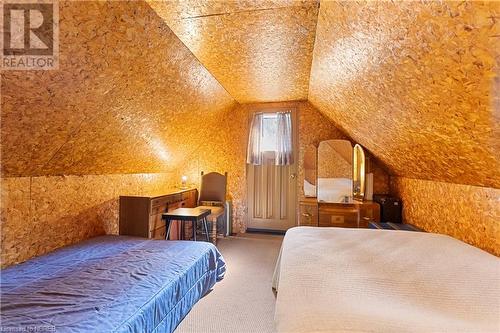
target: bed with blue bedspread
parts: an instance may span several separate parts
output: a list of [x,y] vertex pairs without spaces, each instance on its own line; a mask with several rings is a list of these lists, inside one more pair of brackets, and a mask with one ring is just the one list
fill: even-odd
[[5,269],[1,273],[1,331],[94,332],[172,332],[199,299],[205,295],[224,275],[226,267],[222,256],[213,244],[201,242],[152,240],[123,236],[103,236],[57,250],[48,254]]

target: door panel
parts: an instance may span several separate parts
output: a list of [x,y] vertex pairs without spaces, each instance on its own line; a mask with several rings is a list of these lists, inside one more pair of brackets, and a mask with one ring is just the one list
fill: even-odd
[[252,229],[275,230],[284,231],[296,225],[296,201],[297,197],[296,193],[297,189],[296,176],[296,146],[297,142],[296,137],[295,111],[292,112],[292,127],[294,138],[294,165],[279,166],[273,165],[274,157],[274,152],[264,152],[264,165],[251,165],[247,164],[248,212],[248,228]]
[[253,165],[248,165],[248,176],[254,186],[250,186],[248,199],[249,203],[249,228],[259,229],[280,230],[286,230],[296,225],[295,216],[296,185],[295,166]]

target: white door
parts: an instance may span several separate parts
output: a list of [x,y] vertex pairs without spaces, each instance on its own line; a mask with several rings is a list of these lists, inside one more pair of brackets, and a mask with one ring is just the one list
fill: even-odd
[[[296,111],[292,110],[292,124],[294,155],[294,162],[292,165],[278,166],[274,165],[275,152],[271,150],[264,152],[263,156],[265,160],[271,160],[263,165],[247,165],[248,212],[248,228],[261,230],[284,231],[296,225],[296,202],[297,198],[296,163],[296,148],[297,144],[296,135]],[[266,111],[263,122],[263,143],[270,140],[264,136],[272,137],[275,126],[273,126],[273,117],[275,120],[275,113]],[[268,145],[273,148],[272,138]]]

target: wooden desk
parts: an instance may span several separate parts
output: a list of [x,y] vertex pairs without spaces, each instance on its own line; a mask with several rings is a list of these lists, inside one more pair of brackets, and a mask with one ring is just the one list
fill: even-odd
[[[134,195],[120,196],[119,205],[120,203],[119,216],[119,234],[149,238],[160,239],[165,239],[166,235],[166,227],[165,222],[162,218],[162,214],[175,209],[183,207],[195,207],[197,203],[197,190],[193,188],[189,189],[176,189],[166,190],[161,193],[154,193],[143,195]],[[171,236],[172,239],[182,239],[181,230],[176,223],[172,225]]]

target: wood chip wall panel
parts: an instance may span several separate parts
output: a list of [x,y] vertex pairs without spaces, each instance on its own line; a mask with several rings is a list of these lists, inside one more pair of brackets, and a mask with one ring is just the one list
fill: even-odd
[[1,249],[0,254],[1,268],[18,261],[21,258],[32,256],[31,242],[26,242],[30,237],[31,230],[30,227],[30,183],[31,179],[28,177],[14,178],[0,179],[0,188],[1,194],[0,217]]
[[[120,2],[110,1],[60,1],[60,69],[53,71],[7,71],[2,73],[1,120],[2,208],[2,267],[99,234],[118,232],[118,196],[152,191],[160,192],[178,182],[178,175],[197,149],[216,133],[224,130],[231,118],[231,111],[237,103],[201,64],[148,5],[141,1]],[[233,137],[219,136],[219,145],[231,147]],[[211,159],[227,161],[228,148],[219,155],[214,151]]]
[[[309,145],[313,145],[317,147],[321,141],[333,139],[339,139],[350,140],[354,147],[355,142],[342,131],[335,127],[334,123],[308,102],[299,102],[299,148],[298,183],[298,193],[299,201],[304,199],[303,181],[305,176],[304,173],[304,163],[303,159],[305,151]],[[385,194],[389,193],[389,174],[385,166],[368,152],[366,153],[370,160],[370,172],[374,172],[374,193]]]
[[225,113],[234,107],[235,101],[147,4],[142,1],[119,2],[113,1],[60,1],[60,69],[53,71],[5,71],[2,75],[2,127],[2,176],[28,176],[72,174],[98,174],[170,171],[175,168],[209,133]]
[[296,7],[312,5],[317,5],[319,1],[313,0],[230,0],[170,0],[166,1],[162,0],[147,0],[151,7],[157,9],[163,18],[168,21],[173,20],[197,17],[220,15],[249,11],[255,11],[275,9],[294,6]]
[[163,193],[178,184],[175,175],[171,173],[152,174],[102,175],[23,177],[2,178],[1,185],[2,202],[1,209],[1,228],[2,232],[1,255],[1,266],[5,267],[51,251],[59,247],[70,244],[102,234],[118,234],[119,203],[118,199],[120,195],[140,195],[148,193]]
[[187,9],[194,2],[172,1],[147,1],[168,24],[177,35],[238,102],[242,103],[298,100],[307,98],[308,88],[318,9],[317,1],[264,1],[255,3],[246,1],[229,2],[213,1],[204,2],[194,1],[195,7]]
[[500,3],[475,1],[381,2],[334,2],[326,1],[321,3],[319,14],[309,92],[309,100],[353,139],[366,147],[395,174],[407,177],[500,188],[500,103],[499,99]]
[[227,197],[232,201],[233,209],[233,232],[244,232],[246,228],[246,156],[248,129],[248,115],[245,108],[237,106],[226,114],[219,123],[219,128],[215,128],[207,135],[203,137],[203,143],[196,147],[193,151],[186,159],[184,164],[178,171],[177,180],[183,175],[188,176],[188,182],[193,184],[198,188],[200,184],[200,174],[202,170],[206,173],[215,171],[224,174],[224,172],[228,172]]
[[413,179],[401,177],[391,177],[391,186],[394,192],[403,199],[403,215],[405,222],[413,224],[427,231],[449,235],[496,255],[500,257],[500,190],[498,189]]

